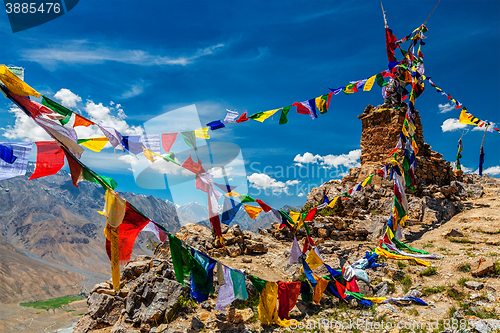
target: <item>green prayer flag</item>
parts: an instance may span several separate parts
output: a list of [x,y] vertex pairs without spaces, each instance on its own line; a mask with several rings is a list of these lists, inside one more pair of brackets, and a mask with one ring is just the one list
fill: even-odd
[[265,287],[265,285],[266,281],[257,277],[253,275],[248,275],[248,277],[251,282],[258,293],[260,294]]
[[410,188],[412,183],[413,183],[413,178],[412,180],[409,170],[410,172],[410,166],[407,158],[405,155],[402,162],[402,166],[404,171],[404,176],[406,184],[406,187]]
[[280,116],[279,123],[280,125],[285,124],[288,122],[287,116],[291,108],[291,106],[288,106],[283,108]]
[[292,225],[296,224],[295,223],[288,213],[282,210],[278,209],[278,213],[279,212],[281,216],[285,217],[289,222]]
[[255,199],[250,196],[246,195],[240,195],[239,198],[241,203],[254,202],[255,202]]
[[179,163],[175,161],[175,154],[172,152],[170,152],[165,155],[167,156],[163,156],[163,159],[169,162],[171,162],[179,166],[181,165]]
[[183,247],[181,240],[171,234],[169,237],[169,243],[172,261],[177,281],[185,285],[184,279],[185,275],[189,274],[193,268],[193,263],[190,255],[187,249]]
[[408,245],[401,242],[394,237],[391,241],[395,244],[398,249],[406,249],[416,253],[425,254],[429,254],[429,252],[422,250],[412,248],[408,246]]
[[382,87],[389,84],[385,81],[382,75],[382,73],[381,75],[380,73],[376,75],[376,81],[379,86]]
[[327,109],[328,95],[330,94],[325,94],[320,97],[324,102],[319,109],[320,113],[323,114],[327,113],[328,110]]
[[116,181],[110,177],[104,176],[99,175],[90,169],[82,165],[82,175],[85,180],[96,183],[102,186],[104,190],[108,189],[109,188],[114,189],[112,190],[116,189],[117,185]]
[[184,141],[188,146],[197,150],[196,142],[195,131],[188,131],[184,132],[181,132],[182,137]]
[[399,202],[396,196],[394,196],[394,205],[397,211],[399,219],[397,222],[398,224],[400,220],[407,215],[404,209]]
[[60,114],[65,116],[67,118],[59,120],[63,126],[64,125],[68,123],[70,119],[73,112],[73,111],[70,110],[54,101],[43,95],[42,102],[43,105]]

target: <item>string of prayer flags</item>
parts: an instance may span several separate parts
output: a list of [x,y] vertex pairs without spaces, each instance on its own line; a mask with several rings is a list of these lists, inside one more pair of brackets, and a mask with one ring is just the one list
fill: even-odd
[[281,109],[275,109],[273,110],[265,111],[254,114],[248,117],[250,119],[256,120],[257,121],[262,122],[270,117],[280,110]]
[[76,131],[71,127],[63,127],[60,123],[46,117],[42,116],[38,116],[33,120],[41,127],[52,137],[65,147],[73,154],[79,159],[84,150],[77,142],[78,139]]
[[233,283],[234,295],[235,299],[245,300],[248,299],[248,295],[245,282],[245,275],[238,271],[233,269],[230,270],[231,278],[231,279]]
[[140,136],[123,136],[121,142],[123,147],[130,152],[136,155],[143,152],[143,145],[141,141],[140,143]]
[[28,85],[11,71],[9,68],[4,65],[0,65],[0,80],[7,88],[11,92],[18,95],[23,96],[33,96],[38,98],[42,95]]
[[260,207],[256,207],[248,205],[243,204],[245,210],[250,218],[255,220],[260,213],[263,209]]
[[178,133],[165,133],[167,134],[162,134],[162,144],[164,149],[166,153],[170,152],[172,146],[176,140]]
[[283,108],[282,107],[282,111],[280,116],[279,123],[281,125],[288,123],[288,121],[287,117],[290,110],[292,106],[291,105]]
[[0,180],[8,179],[14,177],[24,175],[26,174],[27,166],[33,143],[26,143],[1,143],[1,146],[5,147],[12,151],[12,158],[5,157],[7,158],[0,160]]
[[240,202],[243,203],[251,202],[255,202],[255,199],[248,195],[239,195]]
[[83,139],[78,139],[78,144],[80,144],[85,147],[95,152],[100,152],[105,146],[109,141],[107,137],[97,137],[99,138]]
[[154,134],[152,135],[141,135],[140,138],[140,142],[142,143],[143,147],[144,148],[155,153],[160,154],[161,150],[161,134]]
[[199,158],[198,157],[198,162],[194,162],[191,157],[191,155],[189,155],[189,156],[182,165],[182,167],[198,175],[202,173],[206,173],[205,169],[203,167]]
[[297,113],[302,114],[311,115],[309,116],[313,119],[319,118],[318,117],[316,110],[315,103],[314,99],[313,99],[298,103],[296,102],[291,105],[297,107]]
[[39,116],[46,115],[56,120],[61,119],[65,117],[57,113],[43,105],[35,101],[30,100],[28,97],[23,96],[14,94],[8,91],[5,91],[7,97],[29,116],[34,119]]
[[266,213],[272,210],[272,208],[266,204],[261,200],[259,199],[257,199],[255,200]]
[[106,190],[110,188],[114,190],[117,186],[116,181],[110,177],[97,175],[95,172],[85,166],[71,154],[65,150],[64,152],[66,156],[70,170],[71,177],[73,182],[74,186],[78,187],[78,183],[85,180],[99,184]]
[[54,141],[41,141],[35,142],[37,149],[36,164],[34,173],[30,176],[29,180],[50,175],[56,174],[64,165],[64,153],[62,148]]
[[238,112],[227,109],[226,111],[226,115],[223,121],[225,124],[230,123],[236,123],[236,118],[238,118],[239,114]]

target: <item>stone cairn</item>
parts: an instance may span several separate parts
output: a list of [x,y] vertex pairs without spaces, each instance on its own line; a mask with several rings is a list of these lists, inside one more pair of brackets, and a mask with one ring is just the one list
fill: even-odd
[[[409,206],[409,217],[408,224],[425,224],[429,225],[448,220],[457,213],[461,206],[461,201],[469,197],[478,198],[483,194],[483,189],[475,175],[455,174],[450,163],[442,159],[442,155],[431,150],[431,146],[424,142],[423,129],[418,111],[416,111],[416,139],[419,150],[416,156],[417,166],[415,171],[416,189],[411,193],[407,190]],[[353,197],[345,200],[338,200],[333,210],[329,208],[318,211],[315,218],[309,224],[315,242],[319,244],[333,240],[377,241],[391,213],[393,197],[393,182],[376,175],[372,179],[371,185],[363,187],[361,191],[354,193]],[[349,174],[341,180],[332,180],[312,190],[307,196],[307,200],[304,210],[308,209],[321,203],[325,194],[330,199],[348,190],[390,162],[393,156],[389,154],[397,144],[408,106],[402,102],[400,105],[383,104],[376,107],[368,105],[362,114],[358,116],[362,123],[360,167],[351,169]],[[276,239],[289,240],[293,239],[293,234],[286,228],[279,230],[278,223],[260,232],[264,234],[272,234]],[[297,235],[299,239],[305,236],[305,232],[300,229]],[[398,160],[402,159],[401,152],[398,152]],[[405,237],[412,238],[407,232]]]

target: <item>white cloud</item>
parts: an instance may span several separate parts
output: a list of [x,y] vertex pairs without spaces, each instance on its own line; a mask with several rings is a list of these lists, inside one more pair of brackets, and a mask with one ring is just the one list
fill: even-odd
[[301,182],[297,180],[291,180],[284,182],[278,181],[271,177],[266,174],[258,173],[254,173],[246,178],[250,181],[250,186],[255,188],[264,190],[269,189],[273,191],[273,193],[279,194],[284,192],[285,193],[289,193],[287,188]]
[[72,92],[68,89],[62,88],[53,96],[60,101],[63,106],[70,108],[76,108],[77,104],[77,102],[81,102],[82,101],[81,97],[80,97]]
[[304,195],[304,193],[300,193],[299,192],[298,197],[303,197]]
[[[473,126],[472,130],[477,131],[483,131],[484,133],[485,129],[485,126],[480,127],[478,126]],[[497,127],[496,123],[492,122],[489,122],[490,126],[489,125],[488,131],[489,131],[493,132],[493,128],[495,128]]]
[[39,141],[47,141],[53,140],[45,131],[42,127],[38,126],[35,122],[20,109],[17,107],[13,107],[9,109],[9,113],[13,114],[15,118],[14,126],[10,126],[10,125],[5,128],[0,128],[4,131],[3,136],[11,140],[15,140],[20,139],[26,142]]
[[450,119],[446,119],[441,126],[443,132],[452,131],[453,131],[466,128],[468,126],[465,124],[459,123],[459,120],[455,118],[448,118]]
[[449,103],[445,104],[438,104],[438,107],[440,111],[440,113],[446,113],[455,109],[454,105],[450,104],[452,103]]
[[120,156],[119,155],[118,159],[124,162],[132,165],[133,166],[139,163],[138,158],[133,155],[129,154],[125,154]]
[[119,98],[126,99],[134,97],[135,97],[142,94],[148,85],[141,80],[138,83],[131,85],[129,89],[122,93],[121,97]]
[[308,152],[305,152],[302,157],[300,154],[299,154],[295,156],[294,161],[294,162],[298,162],[299,164],[304,163],[317,163],[317,161],[322,159],[323,158],[319,155],[314,155]]
[[320,164],[330,167],[335,167],[344,166],[348,168],[352,168],[359,167],[360,163],[359,161],[361,153],[361,149],[358,149],[351,151],[347,154],[335,155],[327,155],[323,157],[323,162]]
[[53,66],[59,63],[74,64],[100,64],[109,61],[124,63],[143,66],[161,65],[176,65],[185,66],[192,63],[197,59],[217,52],[227,46],[223,43],[215,44],[204,48],[200,48],[190,54],[178,56],[167,56],[152,54],[142,50],[120,49],[115,49],[95,43],[91,43],[85,40],[77,40],[65,44],[64,47],[51,47],[27,50],[23,52],[22,59],[25,60]]
[[484,170],[483,171],[484,174],[487,174],[492,176],[499,175],[500,173],[500,166],[492,166],[494,167],[490,167]]
[[314,155],[308,152],[307,152],[302,155],[299,154],[295,156],[294,161],[296,166],[303,166],[303,163],[307,163],[318,164],[322,165],[326,168],[344,166],[350,168],[357,167],[361,166],[359,161],[361,153],[361,149],[357,149],[349,152],[348,154],[334,155],[331,154],[323,156],[319,155]]

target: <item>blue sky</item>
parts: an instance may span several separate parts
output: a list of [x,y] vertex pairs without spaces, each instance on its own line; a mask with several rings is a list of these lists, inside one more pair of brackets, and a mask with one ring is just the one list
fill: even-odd
[[[379,2],[375,1],[116,1],[94,1],[86,0],[58,19],[22,32],[12,33],[6,14],[0,12],[0,63],[25,67],[25,81],[37,90],[106,125],[113,125],[125,134],[141,134],[146,123],[161,125],[165,132],[181,130],[187,125],[168,116],[168,112],[192,105],[197,107],[188,127],[224,118],[226,108],[250,114],[282,107],[328,93],[327,87],[336,88],[381,72],[387,68],[383,20]],[[239,186],[239,191],[260,198],[274,207],[303,204],[310,189],[341,174],[357,164],[361,125],[357,117],[368,104],[383,104],[380,88],[375,85],[372,91],[332,97],[329,112],[314,120],[305,115],[290,112],[288,125],[278,125],[279,113],[262,123],[251,121],[211,132],[210,143],[225,142],[235,144],[241,148],[240,154],[226,170],[232,183]],[[423,49],[426,71],[435,84],[461,102],[475,117],[500,124],[499,100],[500,86],[500,2],[495,0],[469,1],[442,0],[427,23],[426,44]],[[206,202],[205,193],[195,189],[192,181],[169,188],[162,179],[154,186],[135,183],[131,169],[138,168],[140,160],[109,148],[99,153],[85,152],[82,160],[101,174],[114,177],[120,186],[116,190],[155,195],[181,205],[193,201]],[[426,83],[426,90],[416,103],[423,122],[425,141],[450,161],[455,160],[458,139],[464,130],[443,131],[453,128],[451,118],[458,119],[459,109],[446,112],[448,100]],[[436,3],[432,1],[383,1],[389,26],[399,39],[423,23]],[[32,121],[17,114],[8,100],[3,98],[0,102],[0,142],[43,140]],[[478,168],[479,150],[483,133],[470,129],[465,135],[462,165],[474,171]],[[494,176],[500,175],[499,133],[487,133],[485,143],[485,168]],[[188,156],[186,145],[179,139],[173,148],[181,162]],[[223,145],[215,153],[224,155]],[[89,131],[80,135],[97,134]]]

